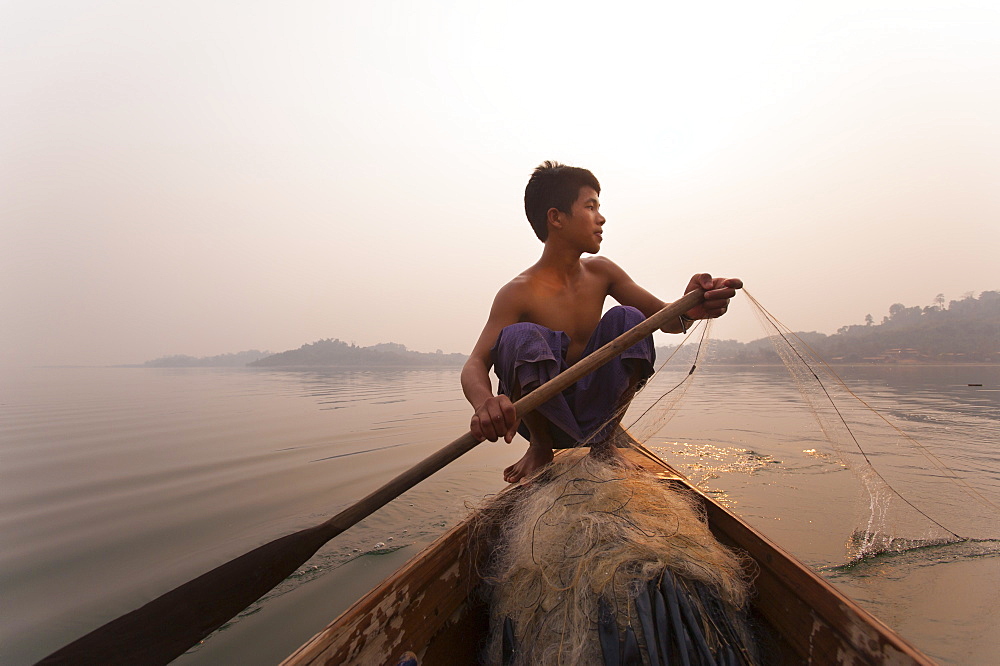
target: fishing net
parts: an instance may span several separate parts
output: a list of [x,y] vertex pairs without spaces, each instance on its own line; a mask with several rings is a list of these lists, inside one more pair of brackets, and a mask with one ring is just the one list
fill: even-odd
[[745,293],[754,312],[837,459],[852,471],[860,484],[862,497],[856,520],[857,526],[847,542],[849,558],[858,560],[885,552],[902,552],[912,547],[997,536],[999,508],[946,464],[928,447],[896,425],[894,421],[852,390],[808,344],[770,313],[751,294]]
[[[514,491],[500,495],[477,515],[479,533],[491,532],[494,551],[483,577],[489,586],[491,625],[487,664],[546,664],[691,663],[756,664],[754,641],[746,620],[749,561],[719,543],[710,532],[696,496],[613,455],[613,446],[634,447],[633,437],[619,434],[615,442],[582,441],[577,446],[605,452],[601,456],[566,453]],[[637,430],[640,441],[665,423],[691,384],[692,369],[647,409]],[[608,424],[621,422],[627,403],[594,430],[601,433]]]
[[[714,539],[691,491],[677,490],[653,474],[588,455],[573,453],[562,456],[529,483],[498,497],[478,518],[500,535],[484,578],[491,586],[491,635],[488,664],[586,664],[617,663],[607,651],[628,653],[630,643],[652,663],[649,653],[656,655],[682,649],[675,636],[685,636],[690,651],[706,650],[722,656],[744,652],[743,662],[750,661],[749,639],[742,617],[747,595],[744,560]],[[669,621],[671,607],[678,615],[677,628]],[[684,608],[697,629],[684,622]]]

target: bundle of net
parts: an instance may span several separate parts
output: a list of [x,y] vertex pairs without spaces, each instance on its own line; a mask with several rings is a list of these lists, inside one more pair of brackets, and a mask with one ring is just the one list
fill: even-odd
[[504,625],[514,628],[515,664],[603,664],[597,628],[599,600],[603,597],[615,612],[620,632],[637,625],[635,600],[641,585],[660,576],[665,567],[686,580],[703,582],[735,615],[748,597],[741,559],[714,539],[690,491],[676,490],[649,472],[575,453],[560,456],[527,484],[499,496],[481,515],[483,520],[496,520],[494,551],[485,579],[490,586],[491,632],[486,661],[491,664],[510,663],[511,656],[504,657]]

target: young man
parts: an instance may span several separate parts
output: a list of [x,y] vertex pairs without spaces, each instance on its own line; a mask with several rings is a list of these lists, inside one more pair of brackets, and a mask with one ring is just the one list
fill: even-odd
[[[590,171],[547,161],[534,170],[525,191],[525,212],[544,248],[540,259],[497,292],[488,320],[461,374],[463,391],[475,410],[470,429],[477,438],[510,442],[517,431],[530,441],[525,456],[504,471],[504,480],[513,484],[553,460],[553,448],[566,448],[586,439],[593,439],[592,453],[615,454],[613,447],[606,443],[617,409],[628,404],[638,386],[653,372],[654,351],[651,336],[523,418],[523,425],[511,403],[667,304],[637,285],[618,265],[603,257],[581,257],[599,252],[605,220],[599,209],[600,184]],[[705,301],[661,330],[672,333],[683,332],[691,320],[721,316],[742,283],[739,279],[712,278],[709,274],[693,275],[685,291],[705,289]],[[488,370],[496,365],[500,395],[493,396]],[[609,295],[621,304],[602,316],[604,301]]]

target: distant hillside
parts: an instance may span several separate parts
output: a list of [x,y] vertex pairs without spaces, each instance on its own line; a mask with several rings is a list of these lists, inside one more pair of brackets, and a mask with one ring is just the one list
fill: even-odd
[[435,353],[425,353],[408,350],[404,345],[395,343],[383,343],[368,347],[361,347],[335,339],[327,339],[304,345],[298,349],[286,351],[247,364],[252,367],[352,366],[361,367],[386,366],[458,366],[464,364],[468,356],[456,353],[445,354],[439,350]]
[[[878,325],[871,315],[866,316],[864,325],[842,326],[834,336],[816,332],[796,333],[827,361],[837,363],[1000,362],[1000,291],[984,291],[977,298],[970,294],[945,306],[944,298],[940,294],[933,305],[908,307],[901,304],[893,304]],[[274,355],[256,350],[199,358],[181,355],[165,357],[145,362],[143,367],[286,367],[337,366],[366,367],[391,366],[460,366],[469,358],[464,354],[425,353],[408,350],[403,344],[383,343],[363,348],[337,339],[325,339]],[[713,358],[716,362],[750,364],[781,363],[769,340],[763,338],[748,343],[726,340],[712,340]],[[675,350],[676,345],[657,348],[659,358],[664,359]],[[682,358],[687,359],[697,347],[689,343],[682,351]]]
[[198,358],[185,355],[178,355],[163,357],[143,363],[141,367],[241,367],[270,355],[268,351],[249,350],[240,352]]
[[[826,361],[837,363],[980,363],[1000,362],[1000,291],[985,291],[977,298],[970,294],[961,300],[952,300],[946,308],[940,294],[933,305],[908,307],[901,304],[893,304],[878,325],[869,313],[863,325],[842,326],[833,336],[815,332],[797,334]],[[725,363],[780,363],[779,359],[768,339],[764,338],[747,343],[730,340],[713,341],[713,361]],[[673,345],[656,349],[660,358],[665,358],[677,348]],[[685,360],[693,354],[696,346],[689,343],[682,351]]]

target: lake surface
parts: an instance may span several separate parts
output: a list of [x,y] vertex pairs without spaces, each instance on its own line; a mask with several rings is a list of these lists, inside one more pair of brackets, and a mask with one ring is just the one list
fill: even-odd
[[[0,392],[0,587],[4,619],[0,628],[0,664],[30,664],[80,635],[269,540],[319,523],[466,431],[470,412],[458,385],[458,369],[277,371],[233,369],[49,368],[4,371]],[[902,437],[858,404],[838,403],[845,422],[856,424],[846,432],[822,405],[813,405],[838,444],[828,443],[806,400],[782,367],[706,367],[700,369],[632,427],[652,448],[753,525],[800,558],[927,653],[947,664],[990,664],[1000,660],[1000,530],[994,505],[1000,504],[1000,366],[838,367],[847,387],[917,439],[918,445]],[[502,487],[501,470],[522,454],[523,440],[510,445],[486,443],[335,540],[281,586],[177,661],[182,664],[275,664],[468,512],[468,508]],[[687,368],[664,371],[640,393],[625,420],[629,423],[683,378]],[[844,462],[859,469],[857,442],[887,483],[905,498],[888,501],[867,486]],[[945,544],[948,530],[975,540]],[[941,463],[924,458],[921,446]],[[859,550],[875,554],[856,561]]]

